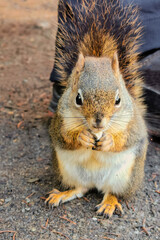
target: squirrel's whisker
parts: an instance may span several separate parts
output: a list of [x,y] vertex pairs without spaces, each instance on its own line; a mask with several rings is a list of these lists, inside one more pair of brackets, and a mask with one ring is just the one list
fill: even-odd
[[77,131],[79,127],[80,128],[82,126],[84,126],[83,122],[82,124],[77,125],[77,126],[70,130],[68,131],[70,132],[74,131],[76,129]]
[[85,124],[81,121],[76,122],[78,121],[73,121],[68,123],[64,123],[61,125],[65,126],[69,128],[78,124],[83,124],[81,125]]
[[119,124],[118,123],[120,124],[120,122],[123,123],[128,123],[127,119],[125,122],[125,120],[117,119],[113,119],[115,120],[110,120],[110,122],[115,123]]
[[82,119],[86,119],[83,117],[62,117],[65,118],[69,118]]

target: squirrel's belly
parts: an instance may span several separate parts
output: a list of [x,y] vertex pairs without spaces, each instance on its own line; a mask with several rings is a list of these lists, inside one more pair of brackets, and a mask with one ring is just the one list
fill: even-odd
[[110,191],[116,194],[122,193],[126,188],[132,172],[133,165],[135,160],[134,147],[126,150],[122,152],[116,153],[101,152],[90,150],[82,149],[70,151],[71,150],[56,149],[57,156],[59,164],[59,166],[63,181],[67,185],[73,187],[83,186],[89,188],[95,187],[99,190],[105,192]]

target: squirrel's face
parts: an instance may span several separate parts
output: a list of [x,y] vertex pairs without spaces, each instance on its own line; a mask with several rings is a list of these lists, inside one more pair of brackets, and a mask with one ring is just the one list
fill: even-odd
[[131,100],[127,91],[119,70],[117,58],[112,60],[105,57],[101,58],[89,57],[84,58],[82,55],[80,60],[79,59],[71,75],[70,79],[70,83],[67,89],[63,95],[60,102],[60,110],[64,109],[63,110],[64,123],[67,127],[76,129],[79,128],[85,128],[89,129],[92,133],[96,133],[103,132],[110,128],[114,128],[124,127],[127,123],[129,117],[129,113],[124,122],[124,115],[125,109],[127,112],[127,105]]
[[102,89],[97,89],[87,92],[83,89],[79,88],[77,92],[77,94],[74,101],[76,113],[77,110],[83,117],[83,120],[88,129],[90,129],[91,132],[96,133],[106,131],[109,126],[110,121],[113,115],[120,109],[121,105],[121,100],[118,89],[116,90],[106,91]]

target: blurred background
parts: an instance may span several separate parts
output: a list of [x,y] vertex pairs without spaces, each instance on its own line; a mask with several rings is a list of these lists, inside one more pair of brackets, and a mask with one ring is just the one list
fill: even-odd
[[34,118],[41,118],[44,113],[48,113],[48,107],[51,95],[51,84],[48,79],[53,66],[54,48],[54,42],[57,26],[57,0],[7,0],[3,1],[0,1],[0,111],[3,116],[7,117],[11,116],[17,124],[20,122],[24,125],[29,115],[29,121],[34,121]]

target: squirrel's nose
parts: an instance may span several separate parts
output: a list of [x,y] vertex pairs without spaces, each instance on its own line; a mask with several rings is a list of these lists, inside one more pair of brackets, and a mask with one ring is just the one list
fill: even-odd
[[103,117],[104,117],[103,114],[99,113],[96,113],[95,116],[95,122],[94,127],[99,128],[103,127],[101,125]]
[[99,126],[102,120],[103,119],[97,118],[96,119],[96,125]]

